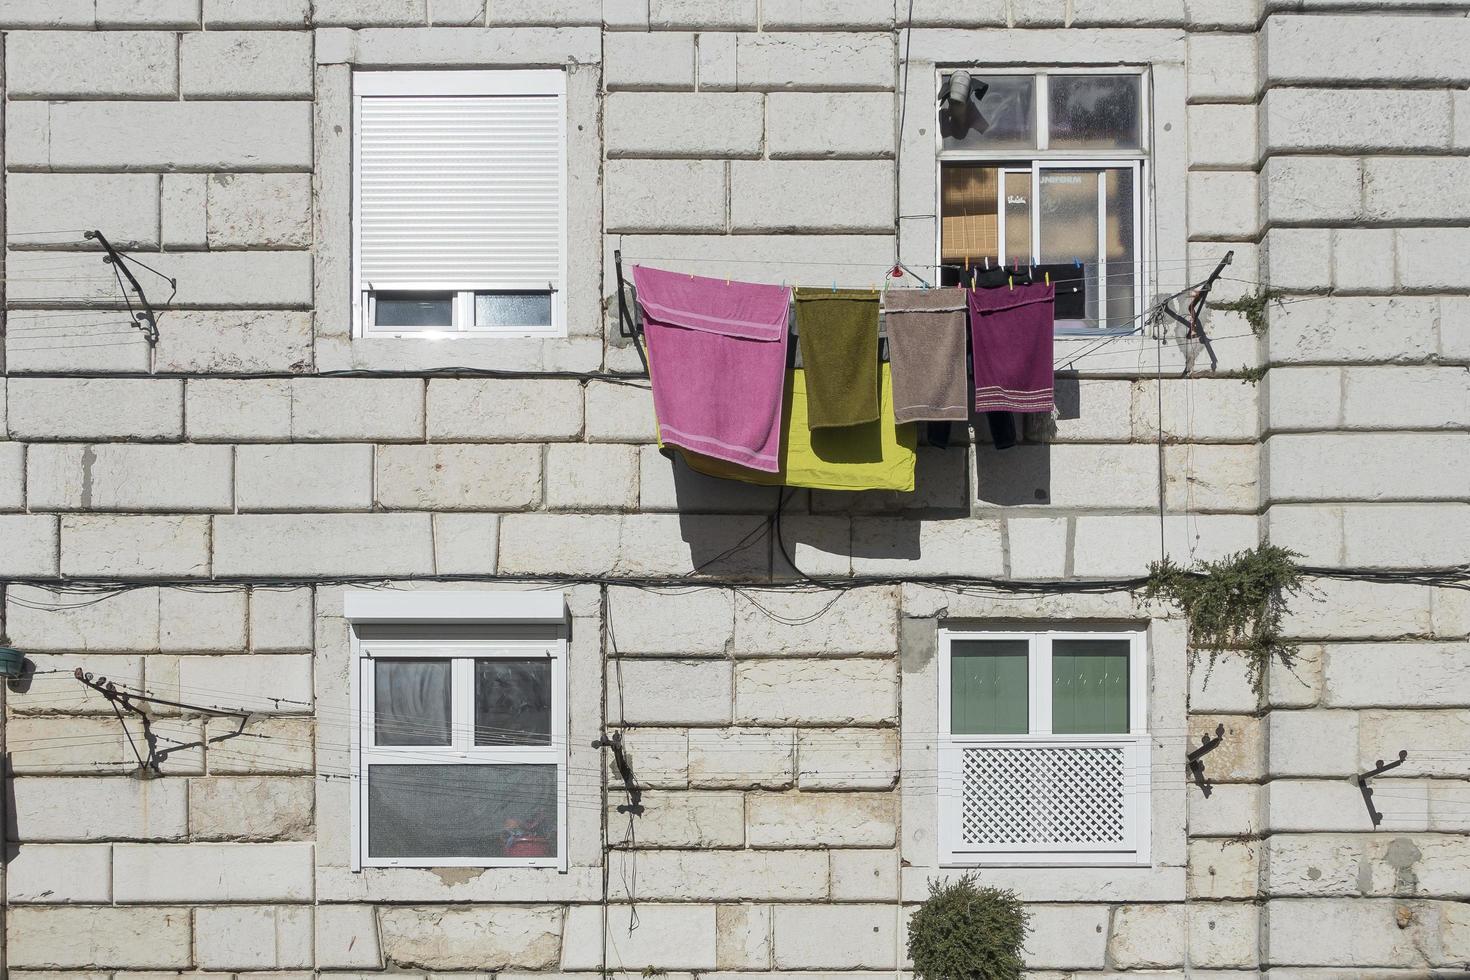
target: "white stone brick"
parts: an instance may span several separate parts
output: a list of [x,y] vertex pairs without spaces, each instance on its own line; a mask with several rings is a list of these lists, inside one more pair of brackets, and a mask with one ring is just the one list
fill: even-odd
[[1187,790],[1189,830],[1192,837],[1212,836],[1239,837],[1259,833],[1264,824],[1261,808],[1260,787],[1247,784],[1220,784],[1213,787],[1211,796],[1206,800],[1192,783]]
[[649,22],[652,29],[755,29],[758,21],[758,0],[649,0]]
[[209,575],[209,517],[80,516],[61,517],[61,574],[70,576],[132,579],[152,577],[196,577]]
[[1293,603],[1285,622],[1288,635],[1303,638],[1383,638],[1430,635],[1430,590],[1408,585],[1388,587],[1369,582],[1325,579],[1314,583],[1312,601]]
[[676,451],[668,457],[654,445],[640,447],[640,473],[639,478],[640,508],[641,512],[718,513],[769,513],[772,505],[771,489],[737,481],[708,476],[693,471]]
[[[228,511],[233,503],[231,448],[224,446],[100,444],[94,445],[55,443],[30,446],[27,463],[27,489],[32,510],[145,511]],[[168,474],[168,480],[159,481],[159,474]]]
[[803,729],[797,732],[798,785],[801,790],[887,789],[895,785],[899,774],[899,740],[893,730],[855,729]]
[[1349,222],[1360,219],[1363,213],[1362,194],[1362,167],[1359,160],[1345,157],[1274,156],[1267,159],[1261,171],[1264,186],[1260,192],[1262,222],[1269,225],[1337,221]]
[[1002,574],[1004,565],[1002,529],[1000,521],[984,519],[915,521],[905,518],[856,518],[853,522],[851,540],[853,574],[900,577],[909,575],[966,574],[977,576],[997,576]]
[[773,908],[774,963],[777,969],[894,969],[901,909],[883,905],[778,905]]
[[752,969],[765,970],[771,966],[771,910],[769,906],[749,904],[727,904],[716,907],[716,963],[720,970]]
[[[177,278],[180,287],[175,302],[188,305],[243,306],[308,306],[311,301],[311,265],[309,253],[303,252],[168,252],[153,258],[150,263],[163,274]],[[109,303],[116,302],[116,284],[106,279],[76,281],[47,276],[52,270],[52,259],[45,253],[21,252],[10,255],[9,265],[12,275],[36,276],[12,285],[13,298],[30,302],[74,302],[78,299]]]
[[208,178],[206,188],[207,230],[210,247],[250,246],[255,247],[302,248],[312,245],[311,202],[311,180],[309,175],[285,174],[213,174]]
[[338,445],[266,445],[237,447],[236,480],[239,511],[308,511],[369,510],[373,502],[373,446],[342,443]]
[[26,0],[0,0],[0,23],[7,29],[30,27],[75,27],[92,28],[96,26],[95,0],[58,0],[40,7]]
[[177,438],[182,432],[182,382],[163,379],[50,379],[10,378],[8,385],[8,426],[13,439],[123,439],[156,440]]
[[162,695],[173,700],[203,699],[207,702],[263,714],[309,712],[313,699],[312,665],[310,654],[248,654],[244,655],[182,656],[148,663],[149,686],[156,691],[172,690],[172,694]]
[[309,25],[311,18],[309,0],[204,0],[204,20],[206,28],[212,30],[259,27],[300,28]]
[[1470,161],[1463,157],[1417,156],[1380,156],[1368,158],[1363,162],[1365,214],[1370,220],[1402,222],[1416,221],[1442,223],[1470,218]]
[[7,913],[8,942],[7,961],[8,968],[73,969],[97,966],[107,969],[185,969],[192,965],[190,911],[182,908],[40,907],[16,907]]
[[[767,98],[768,151],[771,158],[804,157],[824,157],[828,158],[893,156],[894,151],[893,130],[877,123],[894,113],[894,99],[891,93],[833,93],[773,92]],[[801,4],[788,11],[793,14],[812,5]]]
[[1266,341],[1272,361],[1290,363],[1333,362],[1410,362],[1427,360],[1436,348],[1434,324],[1440,310],[1432,299],[1412,297],[1370,298],[1317,298],[1309,302],[1293,303],[1269,310],[1270,324]]
[[[1073,545],[1073,575],[1086,577],[1121,577],[1147,574],[1148,565],[1160,558],[1159,517],[1132,516],[1076,517]],[[1170,516],[1164,522],[1165,551],[1177,563],[1192,564],[1194,560],[1215,560],[1231,553],[1252,548],[1258,543],[1259,531],[1256,518],[1249,515],[1207,515],[1190,517]]]
[[541,455],[533,445],[445,446],[385,446],[378,449],[377,472],[377,502],[386,509],[475,509],[512,510],[533,507],[541,498]]
[[735,665],[736,720],[743,723],[774,724],[843,724],[848,723],[871,724],[894,720],[896,713],[897,681],[895,664],[886,660],[794,660],[750,660]]
[[207,244],[206,221],[206,175],[188,173],[184,174],[165,174],[161,176],[161,200],[159,212],[163,243],[168,246],[203,248]]
[[[1320,228],[1272,228],[1266,233],[1265,246],[1268,278],[1273,287],[1283,290],[1321,290],[1333,284],[1333,230]],[[1392,276],[1392,260],[1390,254],[1389,271]]]
[[1259,460],[1257,446],[1187,445],[1165,447],[1165,464],[1166,470],[1165,499],[1168,507],[1189,512],[1255,512],[1258,506],[1259,490]]
[[1124,969],[1179,967],[1183,964],[1185,951],[1185,907],[1181,905],[1155,905],[1136,904],[1120,906],[1115,912],[1108,941],[1108,958],[1112,966]]
[[[637,843],[639,847],[691,847],[700,848],[739,847],[744,844],[745,805],[743,793],[699,792],[661,792],[649,797],[637,827]],[[610,805],[609,820],[613,826],[619,819],[615,806]]]
[[375,908],[367,905],[336,905],[320,904],[315,907],[315,964],[318,969],[360,969],[377,971],[382,968],[382,956],[379,946]]
[[1396,150],[1448,149],[1450,145],[1450,100],[1447,92],[1361,89],[1313,89],[1279,88],[1268,91],[1261,102],[1265,152],[1313,150],[1359,151],[1363,149]]
[[[110,167],[129,169],[309,169],[311,165],[311,106],[303,102],[205,102],[64,102],[51,105],[49,124],[49,160],[55,168]],[[136,139],[139,132],[149,133],[147,140]]]
[[225,441],[284,440],[290,438],[291,416],[291,398],[289,382],[282,380],[201,380],[188,381],[184,400],[187,438],[196,441]]
[[308,719],[258,717],[247,722],[246,737],[231,737],[239,728],[238,720],[230,718],[209,720],[206,729],[208,762],[210,774],[313,773],[313,723]]
[[[640,904],[635,908],[624,905],[607,906],[605,917],[603,907],[596,905],[573,906],[568,911],[561,961],[562,970],[597,970],[603,965],[604,931],[615,938],[618,958],[625,963],[641,963],[651,970],[686,969],[702,971],[714,970],[716,962],[716,907],[710,906]],[[635,920],[638,925],[630,930],[629,924]]]
[[[1470,749],[1470,712],[1462,710],[1410,711],[1358,711],[1358,749],[1347,768],[1356,772],[1367,771],[1382,761],[1395,759],[1398,749],[1407,748],[1409,756],[1393,774],[1398,777],[1427,777],[1455,779],[1462,773],[1455,761]],[[1420,750],[1420,746],[1434,746]]]
[[11,97],[88,98],[171,98],[176,96],[177,63],[175,38],[162,32],[111,31],[96,33],[75,32],[17,31],[6,36],[6,82]]
[[189,832],[193,840],[264,841],[308,839],[313,835],[315,793],[312,779],[290,777],[241,777],[213,776],[191,780],[189,792]]
[[249,593],[249,629],[251,649],[257,652],[291,651],[311,649],[313,642],[313,593],[309,587],[283,588],[254,587]]
[[[1309,82],[1408,82],[1419,86],[1435,80],[1463,83],[1470,74],[1470,32],[1458,17],[1415,16],[1412,12],[1378,8],[1369,16],[1334,15],[1330,12],[1313,12],[1311,16],[1273,15],[1265,21],[1262,49],[1265,73],[1272,82],[1300,83]],[[1333,53],[1330,58],[1321,57],[1324,50]]]
[[546,505],[548,509],[586,511],[609,510],[635,510],[638,506],[639,457],[637,448],[623,445],[570,443],[546,446]]
[[12,166],[49,167],[50,105],[44,102],[18,102],[7,110],[5,121],[7,164]]
[[1342,562],[1350,567],[1400,568],[1451,567],[1464,558],[1464,542],[1470,538],[1470,505],[1463,503],[1345,506],[1341,509],[1343,529]]
[[886,849],[879,850],[835,849],[829,852],[832,898],[838,900],[893,901],[899,893],[898,851]]
[[[822,900],[829,896],[826,875],[827,855],[819,849],[801,851],[705,850],[670,850],[643,852],[639,857],[637,896],[639,901],[712,901],[768,900],[787,901]],[[612,883],[615,899],[626,898],[626,887],[614,875]]]
[[291,380],[291,438],[297,441],[350,441],[354,440],[417,441],[424,439],[424,383],[416,379],[303,378]]
[[311,95],[313,86],[312,38],[307,32],[209,31],[183,35],[180,47],[180,76],[184,98],[285,98]]
[[200,26],[200,0],[97,0],[97,27],[104,28],[134,26],[196,28]]
[[763,0],[761,14],[761,30],[860,28],[874,28],[889,29],[894,23],[894,7],[885,0],[858,0],[854,3],[843,0]]
[[731,164],[730,208],[732,228],[739,231],[792,231],[818,229],[838,231],[890,231],[893,224],[892,198],[893,164],[886,161],[737,161]]
[[559,958],[562,930],[562,911],[555,907],[394,907],[379,908],[380,941],[388,963],[400,967],[417,967],[438,970],[459,970],[554,969]]
[[6,867],[6,885],[8,900],[13,903],[64,904],[92,903],[111,904],[111,845],[57,845],[29,844],[16,848]]
[[[299,372],[307,368],[312,362],[312,319],[310,313],[287,311],[179,311],[170,313],[170,329],[161,335],[156,354],[158,370],[191,373]],[[275,393],[272,389],[286,390],[283,382],[257,380],[253,390],[261,394]]]
[[313,897],[313,845],[306,843],[256,844],[214,844],[192,843],[181,845],[117,844],[113,850],[114,900],[120,903],[141,902],[191,902],[306,901]]
[[157,589],[132,589],[84,605],[58,601],[58,595],[50,590],[13,584],[7,588],[6,623],[10,640],[24,650],[82,652],[156,650],[159,642],[159,602]]
[[582,393],[577,381],[553,379],[435,379],[430,381],[427,394],[428,438],[432,441],[532,441],[576,439],[582,428]]
[[[101,225],[110,242],[119,248],[156,246],[159,241],[159,177],[149,174],[65,174],[17,173],[8,175],[6,185],[7,233],[12,244],[28,244],[81,239],[79,232],[49,232],[53,227],[86,228]],[[64,260],[72,264],[83,258],[69,253]],[[9,34],[12,43],[25,32]],[[102,35],[73,35],[87,37]]]
[[724,231],[726,226],[726,167],[723,162],[706,160],[678,161],[651,161],[617,160],[608,162],[605,167],[604,220],[607,232],[661,231]]
[[159,591],[160,638],[159,647],[162,652],[195,652],[240,651],[246,646],[246,593],[242,590],[209,592],[164,588]]
[[[625,751],[630,759],[634,772],[635,784],[642,788],[684,789],[689,783],[688,730],[677,728],[640,728],[625,730],[624,735]],[[613,759],[607,758],[607,768],[610,780],[616,769]]]
[[699,91],[729,91],[736,89],[738,80],[737,41],[739,35],[733,32],[703,32],[696,36],[696,80]]
[[46,577],[56,575],[58,567],[57,518],[43,515],[0,514],[0,539],[6,543],[0,554],[0,574],[9,577]]
[[9,511],[19,511],[25,509],[26,485],[26,464],[27,447],[20,443],[0,442],[0,510]]
[[895,44],[892,34],[876,33],[742,34],[737,37],[737,76],[742,90],[814,89],[865,90],[891,90],[894,83]]
[[1263,381],[1263,396],[1267,409],[1268,428],[1273,431],[1331,429],[1340,427],[1343,380],[1342,369],[1333,367],[1281,367],[1272,367]]
[[619,693],[616,699],[609,695],[609,718],[615,724],[728,724],[731,720],[732,664],[725,661],[625,660],[608,666],[608,691]]
[[1188,36],[1188,83],[1190,100],[1250,100],[1259,89],[1255,39],[1248,34],[1194,33]]
[[1367,707],[1470,706],[1470,679],[1460,667],[1470,647],[1463,643],[1331,644],[1326,647],[1324,674],[1324,705],[1334,707]]
[[617,93],[607,96],[604,109],[607,153],[611,157],[757,157],[761,153],[765,102],[759,93],[700,93]]
[[[1264,917],[1272,963],[1325,965],[1349,967],[1426,967],[1425,947],[1436,933],[1434,907],[1387,900],[1311,898],[1270,901]],[[1401,909],[1411,913],[1406,920],[1399,918]],[[1381,970],[1368,970],[1376,975],[1385,975]]]
[[746,837],[748,845],[755,848],[804,847],[893,847],[896,843],[896,796],[889,793],[751,793],[746,796]]
[[897,651],[898,595],[895,587],[875,587],[837,593],[815,592],[742,592],[735,595],[735,626],[733,652],[737,655],[762,654],[835,655],[871,654],[892,655]]
[[589,442],[613,442],[650,443],[654,441],[656,428],[650,391],[647,387],[592,380],[585,389],[586,418],[585,435]]
[[492,514],[438,513],[432,515],[436,572],[441,575],[491,575],[497,563],[498,547],[499,517]]
[[1194,167],[1254,167],[1259,159],[1257,113],[1254,105],[1222,104],[1189,105],[1187,112],[1190,137],[1190,165]]
[[1069,520],[1063,518],[1047,518],[1025,519],[1011,518],[1006,521],[1007,552],[1010,575],[1020,580],[1065,578],[1068,559]]
[[427,23],[427,0],[313,0],[312,20],[314,24],[321,26],[340,25],[357,27],[370,26],[412,26]]
[[1188,864],[1189,898],[1205,899],[1255,898],[1260,890],[1260,844],[1253,841],[1221,839],[1190,840]]
[[195,909],[195,954],[198,966],[209,970],[256,969],[298,969],[312,966],[314,939],[311,908],[283,906],[208,906]]
[[1458,228],[1415,228],[1396,230],[1395,236],[1399,285],[1406,290],[1425,291],[1442,291],[1462,289],[1470,286],[1470,274],[1458,260],[1470,247],[1470,229]]
[[604,35],[604,79],[608,90],[631,89],[692,89],[694,82],[694,35],[687,33],[655,33],[609,32]]
[[376,67],[409,67],[430,64],[440,67],[522,67],[552,64],[572,66],[594,64],[600,59],[600,32],[592,27],[522,28],[511,29],[493,28],[442,28],[368,29],[357,31],[354,64]]
[[1257,204],[1258,194],[1256,173],[1247,171],[1191,172],[1188,178],[1188,225],[1191,236],[1230,238],[1254,237],[1259,226]]
[[704,788],[721,787],[784,789],[792,786],[795,754],[795,733],[789,730],[724,728],[716,730],[691,730],[688,735],[688,779],[691,786]]
[[1358,717],[1356,713],[1345,711],[1274,711],[1269,715],[1270,741],[1268,768],[1270,777],[1344,776],[1357,771]]
[[433,566],[432,536],[428,514],[335,514],[331,515],[227,515],[219,517],[214,524],[214,573],[221,576],[365,575],[431,574]]
[[175,840],[183,838],[187,829],[187,780],[177,779],[140,780],[130,777],[51,777],[29,776],[14,779],[14,824],[19,842],[122,840]]
[[[600,0],[511,0],[501,0],[501,2],[489,5],[488,20],[489,25],[600,25],[602,21]],[[429,12],[437,24],[443,17],[443,11],[451,6],[443,0],[435,0]],[[473,0],[458,0],[460,7],[467,12],[475,7]],[[468,18],[462,13],[460,22],[468,22]]]
[[1394,283],[1394,232],[1388,229],[1337,229],[1332,232],[1333,238],[1332,256],[1333,266],[1332,284],[1337,293],[1391,293]]
[[638,589],[612,587],[608,593],[608,623],[612,641],[618,653],[624,655],[650,654],[723,655],[729,647],[733,633],[732,618],[732,593],[724,590],[710,589],[665,594]]
[[[1356,433],[1350,434],[1280,434],[1266,441],[1269,494],[1272,500],[1320,500],[1324,499],[1397,500],[1431,497],[1455,498],[1470,482],[1470,439],[1461,434],[1397,434]],[[1435,459],[1438,464],[1430,469],[1416,464],[1423,459]]]
[[1023,949],[1026,965],[1032,969],[1059,969],[1100,968],[1104,965],[1107,942],[1108,907],[1104,906],[1046,905],[1027,907],[1031,915],[1031,933]]

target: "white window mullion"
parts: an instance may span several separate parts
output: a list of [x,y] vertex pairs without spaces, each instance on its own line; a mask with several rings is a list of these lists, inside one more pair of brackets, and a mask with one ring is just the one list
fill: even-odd
[[1050,636],[1039,635],[1032,638],[1031,683],[1036,711],[1036,718],[1031,729],[1033,734],[1042,735],[1051,735],[1053,725],[1052,656]]
[[1037,148],[1041,151],[1049,150],[1049,76],[1043,71],[1036,76],[1036,104]]

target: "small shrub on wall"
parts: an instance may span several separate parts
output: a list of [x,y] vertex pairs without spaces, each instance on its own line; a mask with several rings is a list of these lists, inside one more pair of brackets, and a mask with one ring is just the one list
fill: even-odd
[[1013,891],[978,886],[972,873],[948,882],[930,881],[930,897],[910,916],[908,952],[919,980],[1019,980],[1024,966],[1021,950],[1029,930],[1029,915]]

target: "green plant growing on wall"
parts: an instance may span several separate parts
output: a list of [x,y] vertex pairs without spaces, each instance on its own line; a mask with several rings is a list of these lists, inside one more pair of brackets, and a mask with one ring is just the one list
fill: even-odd
[[1282,292],[1271,288],[1264,288],[1255,293],[1247,294],[1235,300],[1208,303],[1209,308],[1224,312],[1235,312],[1243,315],[1255,336],[1263,335],[1267,327],[1266,310],[1269,303],[1274,301],[1280,304]]
[[1290,667],[1298,649],[1282,637],[1282,620],[1288,609],[1287,600],[1302,588],[1302,573],[1296,561],[1301,555],[1291,550],[1266,544],[1210,562],[1200,561],[1185,569],[1167,558],[1151,564],[1149,578],[1143,590],[1144,598],[1170,601],[1186,616],[1192,658],[1207,650],[1211,667],[1221,654],[1238,653],[1246,657],[1249,680],[1258,692],[1273,657]]
[[974,874],[968,874],[949,882],[929,881],[930,897],[910,916],[908,950],[918,980],[1018,980],[1024,967],[1021,948],[1029,931],[1029,915],[1013,891],[978,886]]

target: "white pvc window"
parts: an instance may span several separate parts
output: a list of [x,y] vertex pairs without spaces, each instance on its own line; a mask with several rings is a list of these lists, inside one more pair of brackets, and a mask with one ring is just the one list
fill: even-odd
[[[1116,68],[1094,71],[1060,69],[1026,72],[1017,69],[971,70],[974,79],[987,87],[959,127],[943,105],[938,111],[939,227],[937,258],[945,284],[962,285],[968,268],[979,271],[999,266],[1037,268],[1036,278],[1050,277],[1057,286],[1057,331],[1063,334],[1131,331],[1144,307],[1147,226],[1148,76],[1142,69]],[[939,72],[941,86],[953,68]]]
[[354,318],[358,335],[372,337],[558,336],[566,333],[566,74],[558,70],[519,71],[387,71],[354,73]]
[[[357,866],[567,867],[567,692],[565,628],[551,621],[521,622],[503,618],[505,596],[450,595],[433,598],[442,608],[398,610],[353,621],[355,814]],[[379,597],[368,595],[356,602],[360,610]]]
[[1147,730],[1147,670],[1145,636],[1140,632],[1053,630],[1020,632],[941,629],[938,762],[940,862],[947,866],[1000,865],[1145,865],[1149,864],[1150,746]]

